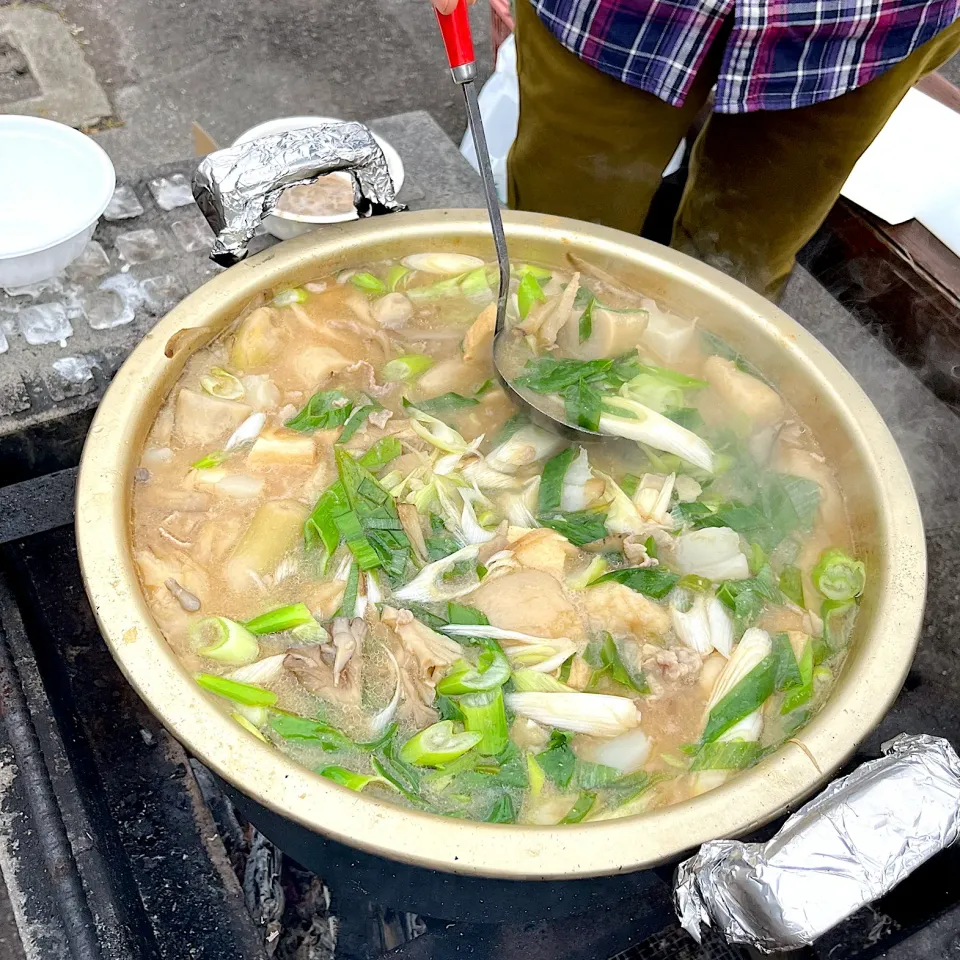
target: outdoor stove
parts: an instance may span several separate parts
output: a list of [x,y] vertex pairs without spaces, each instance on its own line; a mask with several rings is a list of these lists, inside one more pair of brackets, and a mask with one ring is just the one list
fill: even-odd
[[[0,327],[8,350],[0,359],[0,556],[0,862],[22,945],[5,942],[0,908],[0,952],[4,960],[229,960],[359,958],[498,960],[746,960],[750,953],[712,941],[699,948],[677,925],[671,906],[671,867],[658,871],[648,895],[580,918],[520,925],[472,925],[404,914],[336,889],[297,864],[294,850],[283,854],[240,818],[208,773],[156,721],[121,675],[99,634],[81,583],[72,526],[75,465],[92,410],[111,375],[164,308],[216,271],[205,258],[209,235],[183,190],[195,163],[188,161],[122,183],[113,212],[130,214],[103,223],[78,272],[40,290],[0,294]],[[960,558],[959,483],[960,421],[804,273],[789,289],[784,307],[825,342],[857,377],[890,423],[915,477],[927,527],[930,568],[929,606],[923,639],[906,687],[881,727],[862,748],[853,763],[877,756],[880,742],[902,731],[931,733],[960,743],[960,714],[955,708],[960,670],[960,600],[953,573]],[[933,859],[899,888],[796,956],[815,960],[931,960],[960,953],[960,851],[953,848]],[[415,208],[483,203],[479,185],[452,145],[426,114],[410,114],[371,124],[393,142],[406,161],[410,179],[400,197]]]

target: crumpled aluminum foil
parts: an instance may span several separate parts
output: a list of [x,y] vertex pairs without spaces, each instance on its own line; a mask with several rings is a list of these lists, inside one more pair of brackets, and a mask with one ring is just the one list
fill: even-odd
[[724,840],[705,843],[697,854],[680,865],[675,892],[676,908],[683,926],[699,943],[702,925],[716,927],[728,942],[748,944],[768,953],[805,946],[863,906],[882,896],[934,854],[953,843],[960,833],[960,759],[947,740],[926,735],[901,735],[883,745],[885,756],[830,784],[821,794],[790,817],[770,841],[760,844]]
[[383,152],[367,127],[357,122],[335,122],[263,137],[211,153],[201,161],[193,181],[193,195],[216,235],[210,258],[223,266],[234,265],[246,256],[248,244],[260,222],[274,210],[281,194],[287,187],[315,182],[320,176],[336,171],[348,171],[354,182],[354,204],[360,216],[401,211],[406,207],[398,202]]

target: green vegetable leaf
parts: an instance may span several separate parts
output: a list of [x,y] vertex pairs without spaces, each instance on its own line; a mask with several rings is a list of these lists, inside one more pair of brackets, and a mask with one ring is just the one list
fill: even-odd
[[583,652],[583,659],[595,670],[590,682],[592,687],[600,677],[606,675],[616,682],[640,694],[649,694],[649,688],[642,671],[628,668],[612,635],[605,632],[600,638],[592,641]]
[[375,442],[359,459],[360,465],[372,471],[380,469],[401,454],[402,448],[400,441],[394,436],[386,436]]
[[653,599],[662,599],[667,596],[680,579],[678,575],[660,567],[648,568],[623,568],[611,571],[594,581],[594,585],[606,582],[617,582]]
[[542,525],[555,530],[560,533],[576,546],[580,546],[601,539],[606,536],[606,514],[596,512],[592,510],[584,510],[566,513],[558,512],[540,515],[538,519]]
[[335,389],[316,393],[312,396],[304,408],[285,424],[288,428],[302,432],[333,428],[345,423],[353,411],[353,405],[349,398],[340,391]]
[[791,565],[787,565],[782,569],[779,580],[779,585],[781,592],[799,607],[804,607],[804,596],[802,578],[802,574],[799,568]]
[[545,514],[559,511],[564,478],[569,467],[577,453],[576,448],[569,447],[550,459],[544,464],[539,488],[538,501],[538,513]]
[[596,800],[596,794],[589,791],[582,791],[578,797],[574,805],[568,813],[560,821],[561,824],[572,824],[581,822],[587,816],[594,805]]
[[583,310],[579,322],[579,330],[578,328],[579,341],[582,345],[592,334],[592,313],[596,300],[591,296]]
[[570,734],[555,730],[551,736],[548,748],[534,756],[537,762],[547,777],[561,790],[565,790],[569,785],[574,774],[577,762],[576,757],[569,745]]
[[622,772],[618,769],[608,766],[578,759],[574,778],[577,786],[585,790],[593,790],[610,786],[623,778]]
[[475,398],[463,396],[454,392],[449,392],[431,399],[418,402],[417,408],[423,412],[433,416],[438,416],[443,413],[478,406],[480,401]]
[[690,767],[691,772],[706,770],[724,770],[743,769],[752,765],[759,759],[763,751],[758,743],[735,740],[728,742],[715,742],[701,745],[693,757]]
[[489,823],[515,823],[517,816],[517,812],[513,800],[509,794],[503,794],[495,803],[491,811],[484,820]]
[[599,422],[602,410],[602,395],[595,386],[588,381],[580,379],[577,383],[566,388],[561,393],[565,406],[565,416],[567,421],[584,429],[596,432],[599,428]]
[[696,433],[701,431],[705,425],[702,417],[696,408],[688,407],[684,407],[665,411],[665,415],[671,420],[684,428]]
[[489,622],[486,616],[479,610],[473,607],[457,603],[450,600],[447,604],[447,623],[461,625],[488,625]]

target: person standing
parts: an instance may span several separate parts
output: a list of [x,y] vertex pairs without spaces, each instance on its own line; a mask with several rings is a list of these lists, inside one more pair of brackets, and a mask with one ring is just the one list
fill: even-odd
[[[674,226],[671,245],[719,268],[772,299],[778,298],[801,249],[825,219],[851,170],[910,88],[960,50],[960,0],[516,0],[516,36],[520,97],[519,129],[507,162],[510,207],[572,217],[639,233],[666,165],[715,88],[711,114],[692,145],[688,178]],[[457,0],[432,0],[441,13],[454,8]]]

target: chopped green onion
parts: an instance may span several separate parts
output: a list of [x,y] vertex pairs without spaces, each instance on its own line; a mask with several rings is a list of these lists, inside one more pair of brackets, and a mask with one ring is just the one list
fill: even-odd
[[589,791],[581,792],[572,808],[559,822],[562,824],[573,824],[581,822],[589,813],[593,807],[596,800],[596,794]]
[[192,623],[190,630],[190,637],[199,654],[217,661],[233,665],[246,665],[256,660],[259,655],[259,645],[256,637],[240,624],[225,617],[208,617]]
[[277,633],[292,629],[315,621],[309,609],[302,603],[296,603],[273,610],[258,616],[245,623],[244,627],[254,635],[261,635]]
[[609,565],[602,555],[598,555],[593,558],[588,566],[578,574],[569,577],[567,581],[568,586],[572,589],[585,589],[595,582],[609,570]]
[[210,674],[202,673],[196,675],[195,680],[201,687],[211,692],[246,706],[273,706],[278,699],[277,694],[270,690],[256,685],[236,681]]
[[352,563],[349,570],[346,585],[341,603],[341,612],[343,616],[350,618],[354,618],[359,582],[359,567],[357,563]]
[[467,730],[455,733],[453,720],[442,720],[421,731],[406,741],[400,751],[400,759],[407,763],[417,766],[441,767],[455,760],[479,744],[483,738],[480,732]]
[[381,563],[380,558],[365,534],[363,525],[355,511],[348,511],[335,517],[334,522],[339,533],[346,542],[347,546],[355,558],[360,569],[365,571],[379,567]]
[[802,684],[803,678],[790,644],[785,635],[779,634],[774,637],[771,653],[744,676],[710,711],[699,745],[713,742],[734,725],[760,708],[776,690],[792,689]]
[[386,284],[389,290],[392,292],[396,291],[403,280],[411,271],[406,267],[400,264],[395,264],[388,269]]
[[433,359],[427,355],[419,354],[411,354],[398,357],[388,362],[382,369],[382,378],[388,382],[396,382],[415,379],[419,377],[433,365]]
[[229,453],[222,451],[217,451],[203,457],[195,462],[191,465],[193,469],[210,469],[222,465],[229,457]]
[[360,465],[371,471],[378,470],[401,454],[402,448],[400,441],[394,436],[383,437],[371,446],[359,459]]
[[285,427],[302,432],[331,428],[343,425],[349,418],[354,408],[348,397],[337,389],[315,393],[300,412],[285,423]]
[[857,608],[855,601],[851,600],[844,601],[828,599],[824,601],[821,607],[821,617],[824,623],[823,638],[830,653],[835,653],[846,647],[849,641],[856,614]]
[[360,272],[352,275],[349,281],[352,285],[365,292],[379,295],[387,294],[387,285],[381,280],[373,274],[368,272]]
[[632,497],[640,483],[641,478],[633,474],[626,474],[620,482],[620,486],[628,496]]
[[328,555],[332,555],[339,543],[340,537],[334,518],[349,509],[345,491],[341,483],[337,482],[330,487],[318,500],[313,510],[304,525],[305,544],[308,551],[315,548],[319,540],[324,547]]
[[265,743],[270,742],[263,734],[256,725],[240,713],[236,712],[231,714],[231,718],[244,729]]
[[336,765],[330,765],[322,768],[318,771],[320,775],[354,791],[359,792],[372,783],[377,783],[393,789],[397,788],[385,777],[374,775],[363,775],[344,767]]
[[552,276],[551,270],[531,264],[523,263],[517,269],[517,276],[521,279],[527,275],[532,275],[537,281],[549,281]]
[[336,442],[340,444],[346,444],[365,423],[371,413],[382,408],[379,403],[368,401],[354,406],[353,410],[344,423],[343,428]]
[[210,395],[220,399],[233,400],[243,399],[245,393],[244,388],[239,379],[222,368],[218,367],[212,367],[209,374],[200,378],[201,388]]
[[624,585],[637,592],[657,600],[662,599],[668,595],[680,579],[679,575],[658,567],[646,568],[624,568],[611,571],[594,581],[594,585],[606,582],[614,582]]
[[519,692],[554,692],[569,693],[577,691],[550,675],[530,669],[520,669],[513,672],[511,678],[515,690]]
[[351,740],[338,730],[321,720],[307,718],[281,710],[276,709],[271,712],[270,721],[271,728],[284,739],[319,745],[324,750],[331,751],[351,748],[355,746]]
[[783,568],[780,575],[779,582],[779,587],[782,593],[799,607],[804,607],[804,596],[802,578],[802,573],[796,566],[788,565]]
[[520,281],[517,292],[519,312],[522,321],[526,318],[535,302],[546,302],[546,297],[539,283],[532,272],[527,272]]
[[297,303],[305,302],[308,298],[308,294],[306,290],[299,287],[285,289],[279,292],[272,298],[272,305],[279,307],[288,306]]
[[530,792],[533,797],[538,797],[542,791],[546,776],[541,766],[537,763],[535,755],[528,752],[526,755],[526,761],[528,781]]
[[494,756],[500,754],[509,744],[509,735],[502,690],[498,688],[494,691],[473,693],[459,698],[458,705],[464,717],[465,730],[480,734],[481,738],[477,744],[477,751],[482,754]]
[[801,684],[785,694],[781,707],[781,714],[786,715],[809,701],[813,694],[814,656],[814,645],[811,639],[807,637],[801,656],[797,662]]
[[814,585],[823,596],[832,601],[848,601],[860,596],[864,588],[866,577],[864,562],[855,560],[839,548],[831,548],[822,553],[811,574]]
[[471,271],[463,276],[460,282],[460,288],[463,294],[468,297],[474,297],[490,291],[490,281],[488,275],[488,267],[484,266]]
[[440,680],[436,687],[438,693],[445,696],[455,696],[497,689],[511,676],[511,669],[509,660],[494,642],[482,652],[478,658],[476,666],[465,660],[460,660],[453,664],[449,673]]

